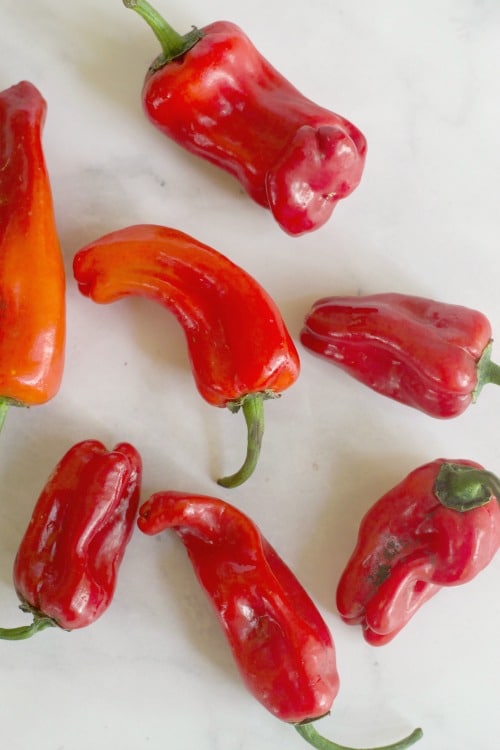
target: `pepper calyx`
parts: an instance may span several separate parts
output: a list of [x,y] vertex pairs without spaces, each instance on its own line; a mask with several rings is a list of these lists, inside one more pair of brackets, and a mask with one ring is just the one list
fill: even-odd
[[446,462],[441,466],[436,478],[433,490],[436,497],[443,506],[461,512],[466,512],[485,505],[495,497],[500,499],[500,479],[491,472],[462,464]]

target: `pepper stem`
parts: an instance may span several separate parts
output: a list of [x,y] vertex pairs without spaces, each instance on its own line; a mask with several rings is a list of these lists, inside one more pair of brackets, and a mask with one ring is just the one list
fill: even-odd
[[235,473],[217,480],[219,485],[228,488],[233,488],[242,484],[249,478],[255,469],[260,453],[264,430],[264,401],[267,396],[266,393],[260,392],[247,395],[240,401],[228,403],[228,407],[231,411],[236,412],[241,408],[244,415],[247,427],[247,450],[245,460],[240,469]]
[[30,625],[11,628],[0,628],[0,639],[9,640],[24,640],[49,627],[57,626],[56,625],[55,621],[49,617],[35,615],[33,621]]
[[500,385],[500,366],[491,360],[492,346],[492,342],[490,342],[483,352],[477,364],[477,383],[473,393],[472,400],[475,402],[481,391],[484,386],[489,383],[497,385]]
[[[294,724],[295,728],[304,739],[317,750],[356,750],[353,748],[338,744],[324,737],[318,733],[312,722],[302,723]],[[389,745],[381,746],[374,748],[368,748],[365,750],[404,750],[412,745],[422,738],[423,734],[421,729],[417,728],[411,734],[397,742]]]
[[490,502],[494,497],[500,502],[500,479],[491,472],[461,464],[443,463],[438,473],[434,486],[434,493],[441,504],[448,508],[463,512],[477,508]]
[[184,54],[190,49],[202,38],[203,34],[200,30],[194,27],[191,31],[184,35],[180,34],[171,27],[168,23],[150,4],[147,0],[123,0],[123,4],[128,8],[133,10],[145,20],[153,31],[161,46],[162,50],[162,54],[153,64],[153,69],[158,69],[172,60]]
[[0,433],[2,429],[10,406],[12,402],[7,399],[0,398]]

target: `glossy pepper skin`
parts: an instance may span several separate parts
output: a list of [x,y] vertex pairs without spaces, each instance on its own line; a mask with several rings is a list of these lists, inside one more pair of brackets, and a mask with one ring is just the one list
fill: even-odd
[[230,645],[236,664],[249,691],[277,718],[293,723],[320,717],[328,713],[339,688],[334,646],[328,629],[312,601],[289,569],[261,534],[251,520],[234,507],[216,498],[173,492],[155,493],[139,510],[138,526],[144,533],[152,535],[171,528],[177,533],[188,553],[197,577],[212,603]]
[[189,151],[232,174],[257,203],[269,209],[282,229],[295,236],[318,229],[329,219],[337,202],[351,193],[360,182],[366,155],[366,140],[358,128],[344,118],[319,106],[304,96],[270,65],[239,27],[230,22],[218,21],[180,37],[145,0],[124,0],[125,5],[134,9],[150,24],[162,46],[163,52],[154,62],[147,73],[142,93],[144,111],[151,122],[163,133]]
[[[329,629],[309,596],[292,572],[261,533],[253,521],[233,506],[217,498],[172,491],[164,491],[153,494],[139,509],[138,526],[145,534],[154,535],[169,529],[174,530],[186,549],[195,573],[213,608],[231,649],[235,663],[249,692],[276,718],[295,725],[298,732],[311,744],[324,750],[350,750],[319,735],[311,722],[328,713],[337,694],[339,685],[334,644]],[[422,734],[416,729],[408,738],[390,747],[396,750],[412,745]]]
[[391,293],[364,296],[330,297],[316,301],[306,316],[300,339],[306,348],[333,363],[378,393],[420,410],[436,418],[450,418],[460,415],[475,400],[486,382],[500,384],[500,368],[491,361],[491,326],[485,315],[473,309],[414,296]]
[[33,84],[23,81],[0,93],[0,311],[2,324],[0,328],[0,413],[2,423],[9,405],[32,406],[42,404],[51,399],[59,389],[63,373],[65,340],[65,274],[55,221],[51,190],[41,140],[46,111],[46,102]]
[[130,295],[145,297],[163,305],[175,315],[185,333],[193,374],[199,393],[209,404],[238,411],[241,407],[248,425],[248,448],[245,463],[237,474],[218,481],[226,486],[235,486],[246,480],[256,467],[263,431],[263,401],[279,394],[297,380],[300,366],[297,351],[276,304],[252,277],[222,254],[180,231],[156,225],[136,225],[112,232],[82,248],[75,256],[73,266],[75,278],[82,293],[98,303],[110,303]]
[[65,454],[52,473],[39,497],[15,558],[13,577],[22,610],[33,614],[33,625],[0,630],[0,638],[15,640],[25,638],[49,626],[56,626],[69,631],[88,626],[97,620],[110,605],[115,591],[118,571],[136,521],[142,472],[141,458],[135,448],[127,443],[119,443],[110,452],[98,440],[86,440],[75,445]]
[[421,606],[445,586],[455,586],[468,582],[489,564],[500,546],[500,508],[493,490],[498,493],[500,485],[497,479],[492,486],[491,477],[479,464],[470,461],[437,459],[414,470],[406,478],[377,501],[367,512],[360,524],[356,546],[339,580],[336,595],[337,608],[343,620],[349,624],[361,624],[366,642],[376,646],[384,645],[393,639],[409,621]]

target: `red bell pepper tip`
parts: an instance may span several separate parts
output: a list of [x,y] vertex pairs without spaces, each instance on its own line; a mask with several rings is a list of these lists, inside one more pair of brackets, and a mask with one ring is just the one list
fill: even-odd
[[416,612],[440,590],[441,586],[431,582],[435,572],[435,566],[427,550],[422,551],[418,549],[394,563],[392,567],[388,564],[382,564],[383,572],[378,581],[373,582],[377,592],[366,604],[363,622],[363,636],[371,646],[381,646],[394,639]]
[[316,127],[305,125],[300,127],[276,163],[266,176],[266,190],[270,208],[274,217],[283,230],[295,236],[320,228],[330,217],[337,202],[351,193],[359,184],[363,172],[366,144],[362,135],[364,145],[360,152],[360,144],[355,142],[345,127],[337,125],[325,125]]
[[216,480],[218,484],[226,488],[234,488],[244,483],[253,473],[256,467],[260,453],[264,431],[264,399],[272,397],[279,397],[280,394],[271,393],[250,394],[235,402],[228,402],[227,407],[234,413],[242,409],[247,427],[247,450],[244,462],[239,470],[233,474]]
[[128,8],[133,10],[141,16],[148,24],[154,33],[160,43],[162,50],[162,54],[152,63],[151,70],[155,71],[159,69],[169,62],[181,56],[191,49],[203,36],[203,32],[195,27],[185,35],[181,35],[172,28],[168,23],[150,4],[147,0],[123,0],[123,4]]
[[82,261],[81,253],[77,253],[73,260],[73,268],[75,277],[77,280],[77,285],[78,289],[82,295],[88,297],[92,296],[92,286],[91,282],[83,278],[79,268]]
[[[317,750],[355,750],[354,748],[338,744],[324,737],[318,733],[314,725],[310,722],[295,724],[295,728],[304,739]],[[366,750],[404,750],[414,744],[423,737],[422,729],[417,728],[409,735],[403,739],[389,745],[381,746],[374,748],[366,748]]]
[[466,465],[453,463],[443,463],[438,473],[434,486],[434,493],[443,506],[461,512],[466,512],[482,506],[492,501],[498,501],[500,497],[500,479],[491,472],[481,469]]

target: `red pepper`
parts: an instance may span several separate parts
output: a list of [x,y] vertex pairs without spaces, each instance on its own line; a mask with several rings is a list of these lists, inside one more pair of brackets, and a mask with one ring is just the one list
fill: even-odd
[[246,461],[235,475],[218,480],[223,486],[234,487],[247,479],[255,468],[260,450],[264,426],[263,401],[276,396],[295,382],[299,373],[298,354],[275,303],[256,281],[243,270],[217,251],[177,230],[154,225],[136,225],[110,233],[81,249],[74,258],[74,274],[82,293],[98,303],[110,303],[128,295],[147,297],[165,306],[177,317],[185,332],[194,377],[201,396],[210,404],[237,412],[241,407],[248,425],[248,443]]
[[365,515],[360,525],[356,546],[339,581],[336,595],[338,611],[347,624],[362,624],[364,638],[374,646],[386,644],[396,636],[420,607],[444,586],[453,586],[468,582],[487,566],[500,547],[500,508],[496,498],[500,496],[500,481],[478,464],[470,461],[449,461],[438,459],[416,469],[375,503]]
[[351,193],[360,182],[366,155],[366,140],[360,131],[344,118],[314,103],[305,97],[263,58],[243,31],[233,23],[219,21],[181,36],[144,0],[124,0],[124,4],[141,15],[151,27],[162,47],[162,53],[152,64],[146,76],[142,95],[145,114],[159,130],[188,150],[232,174],[257,203],[269,209],[282,229],[293,236],[320,228],[328,219],[338,201]]
[[0,638],[12,640],[24,639],[47,627],[56,626],[69,631],[88,626],[101,616],[111,603],[115,590],[118,570],[133,529],[138,507],[142,468],[140,456],[130,444],[120,443],[110,452],[99,441],[87,440],[75,445],[65,454],[49,478],[35,506],[30,522],[19,547],[14,564],[14,584],[21,603],[20,609],[33,615],[33,623],[29,626],[0,630]]
[[41,141],[47,104],[38,90],[29,82],[23,81],[0,93],[0,313],[2,322],[0,336],[0,427],[10,405],[29,406],[44,404],[58,392],[63,373],[65,338],[65,272],[55,222],[51,191]]
[[[145,534],[155,535],[171,527],[184,544],[199,582],[207,594],[230,646],[236,664],[248,690],[267,710],[280,720],[292,723],[303,737],[316,747],[326,750],[343,750],[339,746],[318,734],[311,722],[329,712],[339,688],[334,645],[328,628],[313,602],[292,572],[249,518],[233,506],[217,498],[172,491],[154,493],[139,511],[138,526]],[[415,730],[408,738],[390,747],[394,749],[407,747],[421,737],[421,730]]]
[[500,368],[491,361],[491,327],[487,318],[480,312],[465,307],[402,294],[388,293],[357,297],[330,297],[316,301],[307,315],[300,337],[305,347],[325,358],[377,392],[438,418],[447,418],[459,415],[477,398],[482,387],[488,382],[500,384]]

